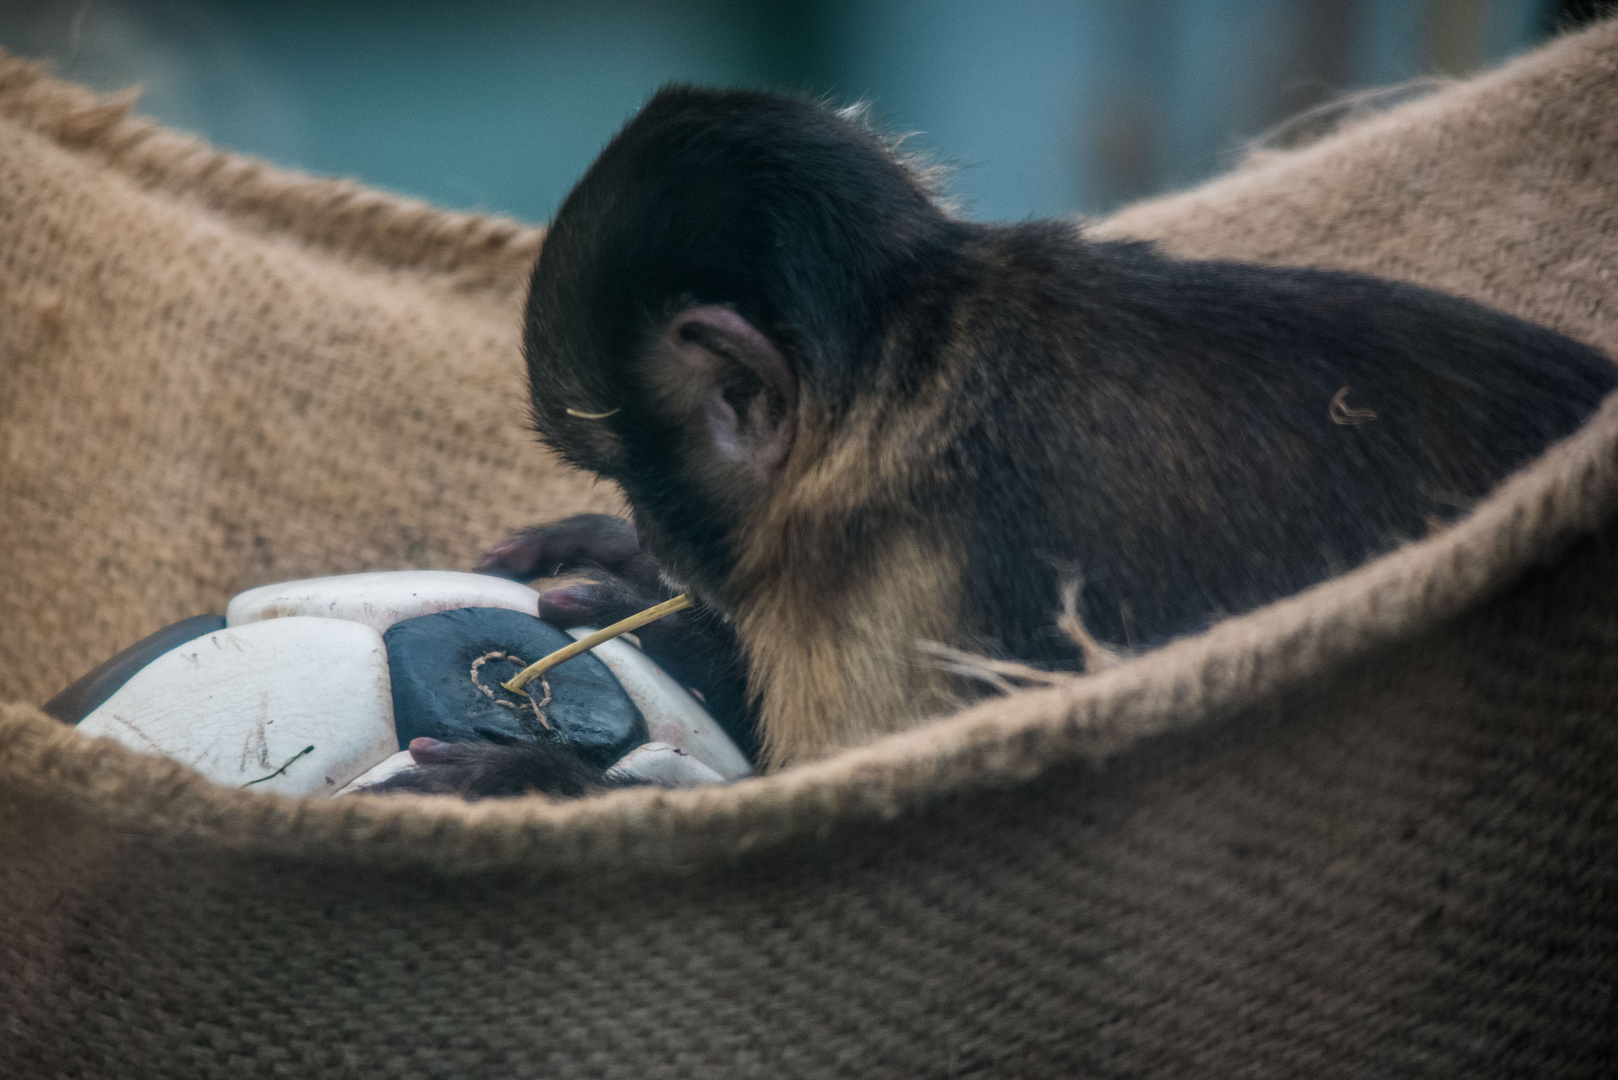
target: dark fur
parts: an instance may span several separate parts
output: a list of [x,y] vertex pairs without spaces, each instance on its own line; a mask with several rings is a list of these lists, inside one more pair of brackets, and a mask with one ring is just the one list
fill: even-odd
[[539,794],[569,798],[599,793],[618,786],[598,768],[561,743],[547,742],[513,745],[476,742],[441,743],[430,758],[382,782],[363,789],[366,794],[416,793],[454,795],[469,799]]
[[[1058,668],[1081,668],[1080,651],[1056,626],[1062,582],[1082,575],[1081,617],[1097,638],[1125,647],[1146,647],[1309,586],[1455,518],[1507,474],[1577,427],[1616,382],[1613,365],[1590,347],[1460,298],[1350,273],[1173,259],[1142,243],[1090,241],[1070,222],[979,225],[941,211],[923,181],[868,130],[811,102],[763,93],[672,88],[657,94],[602,154],[557,213],[532,277],[525,337],[537,431],[565,459],[622,485],[646,549],[630,550],[624,526],[580,547],[577,519],[536,530],[498,549],[484,567],[520,577],[596,564],[601,593],[576,595],[566,619],[598,622],[665,594],[645,557],[736,629],[696,616],[647,634],[670,667],[689,640],[688,682],[722,673],[719,712],[745,714],[733,640],[751,665],[766,755],[776,763],[811,755],[944,708],[949,694],[880,644],[908,633]],[[765,351],[711,343],[673,321],[694,310],[734,311],[770,343]],[[780,464],[716,452],[706,419],[723,413],[746,447],[789,446]],[[674,362],[706,348],[713,387]],[[756,359],[774,350],[790,372],[789,386]],[[1346,406],[1376,415],[1332,413],[1332,399],[1347,386]]]

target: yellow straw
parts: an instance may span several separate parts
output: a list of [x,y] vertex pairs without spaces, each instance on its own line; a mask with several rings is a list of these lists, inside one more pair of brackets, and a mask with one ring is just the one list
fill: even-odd
[[583,653],[608,640],[690,606],[692,602],[687,595],[682,593],[676,597],[616,622],[538,660],[501,685],[510,692],[521,692],[525,684],[556,666]]

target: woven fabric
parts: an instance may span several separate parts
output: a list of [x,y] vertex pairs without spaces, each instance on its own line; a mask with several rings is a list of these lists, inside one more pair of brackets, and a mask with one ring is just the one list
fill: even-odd
[[[312,572],[463,561],[505,527],[612,499],[547,462],[517,426],[516,303],[536,235],[223,157],[8,61],[0,69],[0,508],[0,687],[0,838],[0,1075],[8,1077],[525,1077],[1612,1076],[1618,1050],[1618,400],[1453,528],[1309,591],[1096,675],[1000,699],[829,759],[720,789],[471,804],[442,799],[300,801],[215,788],[180,766],[78,736],[30,705],[137,634],[254,582]],[[1099,231],[1160,237],[1175,250],[1367,269],[1472,295],[1618,352],[1618,25],[1610,23],[1299,151],[1262,155],[1205,188],[1124,211]]]
[[127,100],[101,101],[0,53],[0,522],[0,700],[43,701],[100,660],[177,618],[223,609],[230,595],[262,583],[377,567],[463,567],[512,529],[586,507],[617,509],[614,492],[540,454],[526,426],[519,304],[540,233],[511,223],[445,213],[344,183],[296,177],[127,116]]

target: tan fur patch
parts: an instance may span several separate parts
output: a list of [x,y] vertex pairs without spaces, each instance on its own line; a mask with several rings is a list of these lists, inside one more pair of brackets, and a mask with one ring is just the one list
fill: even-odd
[[951,639],[959,622],[961,555],[952,541],[906,528],[851,556],[835,576],[783,565],[777,587],[761,594],[760,601],[737,615],[738,632],[750,659],[753,687],[760,696],[763,759],[770,768],[810,759],[951,710],[958,705],[944,673],[921,657],[915,645],[919,639]]

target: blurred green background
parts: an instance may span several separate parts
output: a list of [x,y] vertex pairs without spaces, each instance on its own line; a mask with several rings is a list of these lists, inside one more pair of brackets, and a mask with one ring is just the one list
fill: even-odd
[[1432,75],[1462,75],[1529,48],[1562,26],[1595,15],[1602,3],[1541,0],[871,0],[865,2],[466,0],[0,0],[0,44],[15,53],[52,59],[59,73],[104,90],[142,84],[141,111],[225,146],[311,172],[344,176],[452,206],[544,220],[603,144],[653,88],[668,80],[800,88],[841,103],[867,99],[881,124],[955,169],[951,186],[970,215],[994,219],[1106,210],[1130,199],[1194,182],[1231,163],[1248,141],[1302,110],[1354,90]]

